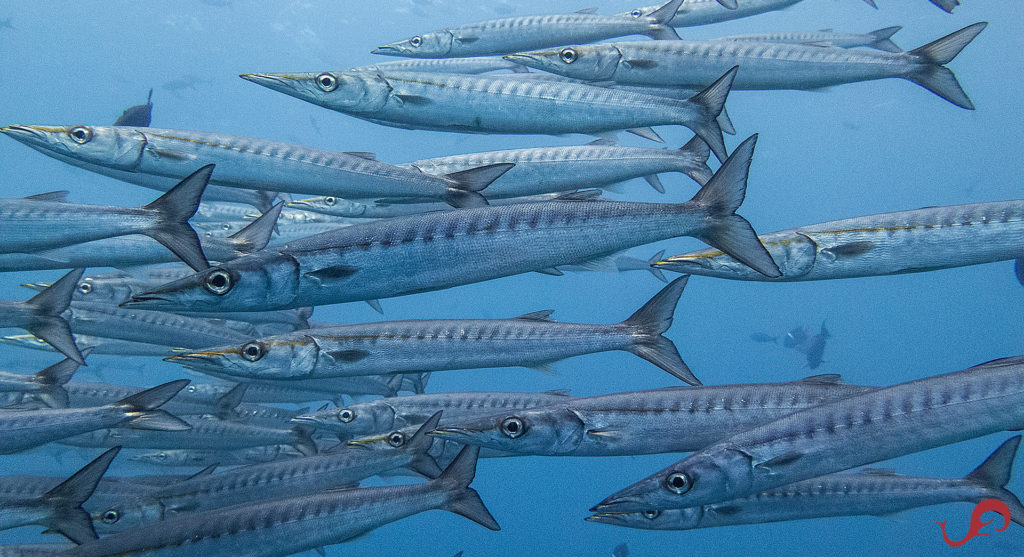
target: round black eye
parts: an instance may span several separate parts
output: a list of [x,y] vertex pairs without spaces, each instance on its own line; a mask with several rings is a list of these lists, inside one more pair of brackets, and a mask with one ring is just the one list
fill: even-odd
[[508,437],[514,439],[520,437],[525,431],[525,426],[522,420],[516,417],[509,417],[502,421],[501,428],[502,433]]
[[339,418],[342,422],[347,423],[351,422],[355,417],[355,415],[353,411],[349,409],[342,409],[338,414]]
[[215,269],[207,274],[204,283],[206,290],[217,295],[223,295],[229,292],[233,286],[231,276],[227,271],[220,269]]
[[577,60],[578,54],[576,50],[570,47],[568,47],[561,50],[559,54],[560,59],[567,64],[570,64]]
[[93,137],[93,133],[90,128],[82,126],[78,126],[71,129],[68,134],[73,141],[79,144],[84,144],[90,141]]
[[197,392],[198,388],[193,385],[191,385],[186,388],[186,391],[192,393]]
[[644,13],[639,9],[635,9],[630,12],[631,17],[638,18]]
[[93,287],[90,283],[84,282],[80,283],[78,289],[80,293],[84,294],[88,294],[93,291]]
[[107,524],[113,524],[119,521],[120,515],[118,511],[114,510],[109,510],[104,512],[102,516],[102,521]]
[[657,510],[651,510],[643,512],[643,516],[648,519],[653,520],[659,517],[661,513],[661,511]]
[[415,36],[410,39],[410,43],[412,47],[417,47],[421,46],[422,42],[422,38],[419,36]]
[[403,433],[396,431],[389,434],[387,438],[388,443],[392,446],[397,448],[403,446],[405,442],[405,437]]
[[265,353],[265,349],[262,343],[255,341],[244,344],[240,350],[241,357],[251,362],[255,362],[262,358]]
[[691,490],[692,484],[690,477],[684,473],[677,472],[671,474],[666,478],[665,483],[667,489],[677,494],[683,494]]
[[318,75],[315,80],[320,89],[326,92],[330,92],[336,89],[338,85],[336,77],[331,74],[326,72]]
[[327,206],[334,206],[336,203],[336,198],[334,197],[327,197],[323,200]]
[[167,454],[163,452],[156,454],[156,458],[161,461],[163,461],[167,459]]

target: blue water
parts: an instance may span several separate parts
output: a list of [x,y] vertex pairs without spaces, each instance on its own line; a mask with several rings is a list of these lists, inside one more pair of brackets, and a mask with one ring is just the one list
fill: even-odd
[[[387,163],[501,148],[580,143],[587,137],[459,135],[385,128],[322,109],[237,79],[238,73],[340,70],[381,60],[368,52],[377,45],[447,25],[504,16],[575,10],[593,5],[610,14],[635,7],[624,0],[556,3],[533,0],[485,2],[430,0],[348,2],[207,0],[203,2],[7,2],[0,6],[0,20],[10,18],[13,29],[0,28],[0,124],[108,125],[129,105],[144,103],[147,88],[154,87],[153,126],[216,131],[353,151],[373,151]],[[918,207],[1020,198],[1024,51],[1024,5],[1018,0],[967,0],[950,16],[924,0],[880,0],[877,12],[858,0],[806,0],[793,8],[725,24],[680,30],[685,38],[708,38],[730,34],[827,28],[862,32],[897,24],[905,26],[893,39],[908,50],[979,20],[992,23],[951,65],[979,109],[962,111],[910,82],[893,80],[847,85],[820,92],[737,92],[727,106],[740,135],[726,140],[731,148],[750,133],[760,133],[747,198],[741,211],[761,233],[821,221]],[[669,335],[696,374],[706,383],[782,381],[822,372],[841,373],[849,382],[884,385],[960,369],[994,358],[1024,353],[1024,288],[1015,280],[1010,262],[921,274],[815,283],[765,284],[694,278],[686,289]],[[600,556],[626,541],[632,555],[1010,555],[1024,552],[1024,529],[1016,525],[956,549],[944,545],[934,520],[947,520],[952,539],[965,533],[972,506],[961,504],[920,509],[892,517],[843,518],[688,532],[635,531],[583,522],[587,508],[609,494],[681,458],[677,454],[621,458],[524,458],[481,461],[474,485],[504,530],[495,534],[452,514],[435,511],[392,524],[349,544],[328,548],[329,555],[449,556],[462,549],[466,556],[539,555]],[[550,307],[565,321],[615,322],[629,315],[662,286],[646,273],[571,273],[559,278],[534,274],[383,301],[388,319],[427,317],[507,317]],[[673,378],[631,354],[605,353],[561,362],[553,376],[517,368],[435,373],[429,391],[569,389],[581,396],[674,385]],[[73,201],[130,205],[148,202],[155,192],[75,169],[3,138],[0,143],[5,198],[67,188]],[[902,473],[941,476],[965,475],[1010,434],[1004,433],[884,463]],[[153,359],[94,356],[78,379],[149,385],[182,375],[179,367]],[[751,332],[782,333],[801,323],[815,329],[824,320],[832,333],[821,369],[808,370],[800,353],[749,340]],[[0,459],[1,472],[67,475],[99,453],[46,450]],[[696,191],[683,175],[663,175],[668,194],[661,196],[637,179],[620,198],[650,201],[685,201]],[[55,361],[54,355],[4,347],[0,349],[1,369],[33,372]],[[56,279],[60,271],[0,275],[1,299],[23,299],[31,295],[19,283]],[[363,303],[317,308],[319,321],[356,322],[381,319]],[[676,239],[632,251],[644,259],[663,247],[671,254],[702,247],[695,239]],[[42,540],[36,527],[0,533],[1,543]],[[670,146],[682,145],[691,135],[680,127],[658,129]],[[1024,494],[1021,465],[1010,489]],[[113,474],[142,471],[116,461]],[[622,143],[651,145],[625,135]]]

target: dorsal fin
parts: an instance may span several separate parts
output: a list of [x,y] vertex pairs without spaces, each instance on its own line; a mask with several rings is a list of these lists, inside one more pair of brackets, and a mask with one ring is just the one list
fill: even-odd
[[843,384],[844,382],[840,374],[820,374],[803,378],[796,381],[796,383],[813,384]]
[[551,316],[555,310],[551,309],[546,310],[541,310],[528,313],[515,317],[515,319],[529,320],[538,321],[552,321]]
[[208,466],[188,477],[185,481],[191,480],[213,474],[218,465],[216,463]]
[[356,152],[346,151],[345,154],[368,160],[376,160],[376,154],[371,152]]
[[228,237],[237,241],[245,246],[244,251],[257,251],[266,247],[270,240],[280,214],[284,207],[284,202],[278,202],[269,210],[252,222],[237,232]]
[[544,394],[559,396],[571,396],[569,389],[558,389],[556,390],[552,390],[544,391]]
[[584,8],[576,11],[575,13],[580,14],[593,14],[597,13],[598,9],[597,7],[590,7],[588,8]]
[[970,367],[968,370],[978,370],[994,368],[1024,365],[1024,356],[1014,356],[1012,357],[1002,358],[993,360]]
[[67,190],[57,190],[59,191],[54,191],[31,195],[24,197],[26,199],[38,201],[67,202],[67,196],[70,192]]
[[602,137],[586,143],[586,145],[591,146],[614,146],[618,144],[614,138],[606,138]]

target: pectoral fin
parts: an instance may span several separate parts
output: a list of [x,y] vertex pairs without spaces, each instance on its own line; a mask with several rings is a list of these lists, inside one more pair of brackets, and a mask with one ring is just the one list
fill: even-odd
[[758,464],[754,466],[770,472],[776,469],[784,467],[797,461],[803,456],[803,453],[795,452],[780,455]]
[[337,361],[348,363],[354,363],[366,358],[369,354],[369,351],[361,350],[349,349],[351,350],[346,350],[328,351],[327,354],[332,358]]
[[358,271],[357,267],[341,265],[327,267],[306,273],[303,275],[317,281],[322,284],[328,281],[346,278],[352,275]]

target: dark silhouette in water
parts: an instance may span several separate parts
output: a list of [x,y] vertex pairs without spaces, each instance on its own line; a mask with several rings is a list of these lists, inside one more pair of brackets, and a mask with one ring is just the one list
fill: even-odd
[[617,545],[613,550],[613,557],[629,557],[629,550],[627,544],[623,543]]
[[753,333],[750,335],[750,339],[756,342],[763,343],[769,343],[778,344],[778,337],[770,335],[766,333]]
[[151,113],[153,105],[151,101],[152,97],[153,89],[151,88],[148,95],[146,104],[132,106],[124,110],[120,116],[113,123],[114,126],[126,126],[149,127],[151,120]]
[[823,361],[823,354],[826,342],[830,335],[823,321],[819,333],[810,338],[806,345],[806,350],[802,350],[798,349],[806,355],[808,367],[815,370]]
[[[823,361],[823,355],[827,339],[830,338],[830,334],[823,321],[819,333],[812,335],[804,325],[794,328],[781,337],[783,347],[793,349],[805,355],[808,367],[815,370]],[[773,343],[778,344],[778,337],[759,332],[750,334],[751,340],[762,343]]]

